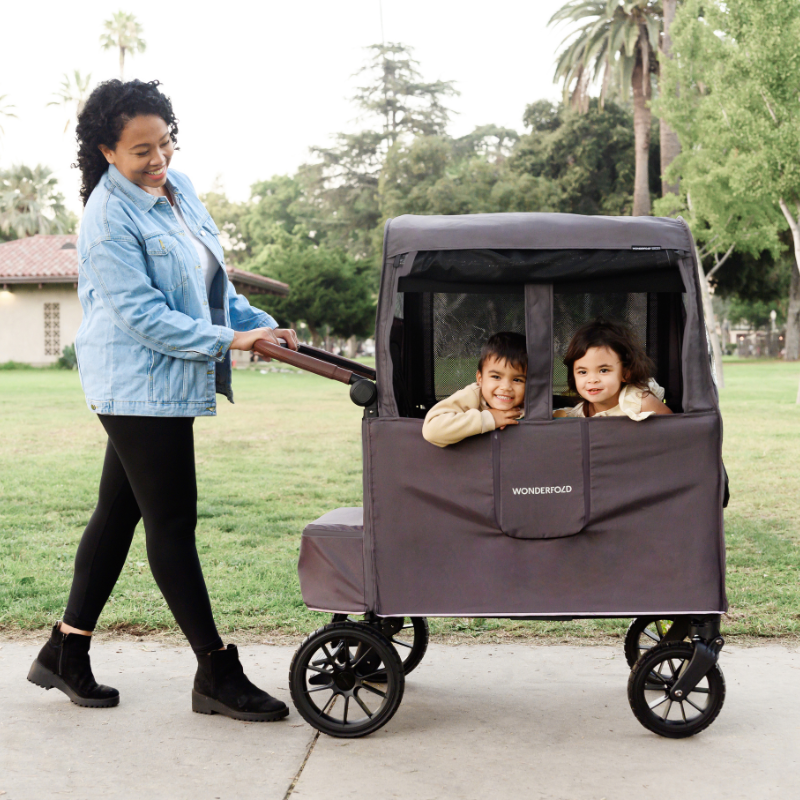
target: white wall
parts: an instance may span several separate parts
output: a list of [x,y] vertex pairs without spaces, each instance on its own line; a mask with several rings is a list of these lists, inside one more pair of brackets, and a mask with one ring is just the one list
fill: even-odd
[[[70,284],[44,284],[41,289],[35,284],[8,284],[6,290],[0,289],[0,363],[11,360],[41,366],[55,362],[66,345],[73,344],[82,319],[82,311],[75,288]],[[57,355],[45,355],[45,321],[44,309],[45,303],[59,303],[59,338]]]

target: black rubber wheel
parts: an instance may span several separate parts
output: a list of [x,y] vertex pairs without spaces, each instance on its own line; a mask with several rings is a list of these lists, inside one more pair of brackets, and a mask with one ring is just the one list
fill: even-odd
[[[399,707],[404,691],[404,676],[399,656],[385,636],[368,624],[337,621],[318,629],[305,640],[293,657],[289,677],[291,697],[300,715],[316,729],[333,737],[356,738],[372,733],[387,723]],[[324,683],[310,680],[316,676],[323,676]]]
[[370,624],[379,629],[390,641],[397,651],[402,663],[404,674],[408,675],[420,664],[427,650],[429,642],[429,626],[426,618],[418,617],[397,617],[381,618],[372,623],[368,623],[364,620],[356,620],[343,614],[333,614],[332,622],[339,622],[347,620],[359,624]]
[[717,663],[682,701],[669,699],[669,691],[692,656],[693,644],[686,642],[668,642],[652,648],[642,656],[632,669],[628,683],[628,698],[632,711],[641,724],[650,731],[669,738],[683,738],[697,734],[706,728],[715,720],[723,705],[726,691],[724,677]]
[[661,643],[674,621],[652,617],[637,617],[631,623],[626,633],[624,643],[624,652],[628,666],[632,668],[644,653]]

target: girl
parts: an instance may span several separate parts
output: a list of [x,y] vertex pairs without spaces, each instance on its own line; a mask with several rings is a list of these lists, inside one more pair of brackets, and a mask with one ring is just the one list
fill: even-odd
[[583,402],[571,409],[557,411],[553,416],[566,417],[628,416],[632,420],[641,421],[654,414],[671,414],[670,409],[663,403],[664,391],[651,377],[652,363],[629,329],[622,325],[597,319],[582,326],[573,336],[564,359],[568,372],[569,389],[583,398]]

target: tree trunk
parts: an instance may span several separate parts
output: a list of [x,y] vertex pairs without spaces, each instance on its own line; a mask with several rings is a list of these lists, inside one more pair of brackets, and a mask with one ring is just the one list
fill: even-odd
[[[787,316],[785,348],[784,358],[788,361],[797,361],[800,357],[800,275],[798,271],[800,267],[800,219],[795,218],[784,199],[780,197],[779,204],[792,233],[795,262],[791,278]],[[800,404],[800,387],[796,401]],[[800,214],[800,203],[797,203],[798,210]]]
[[[664,178],[666,170],[681,150],[680,143],[676,134],[662,118],[660,122],[660,168],[662,184],[662,195],[679,194],[679,183],[669,184]],[[663,0],[664,28],[662,42],[662,52],[666,58],[671,58],[671,40],[669,32],[676,10],[677,0]]]
[[701,262],[697,254],[697,250],[695,245],[695,256],[697,260],[703,308],[707,332],[712,349],[716,379],[718,388],[724,388],[725,384],[723,370],[722,355],[719,336],[717,332],[716,318],[714,312],[709,285]]
[[316,348],[320,348],[322,344],[322,338],[317,328],[306,322],[307,326],[312,338],[312,346]]
[[124,82],[124,68],[125,48],[121,47],[120,48],[119,60],[120,66],[120,80]]
[[347,344],[346,353],[348,358],[352,359],[356,358],[358,350],[358,337],[354,335],[347,339]]
[[651,112],[648,106],[651,93],[649,74],[645,76],[640,48],[637,54],[636,65],[633,72],[632,81],[634,108],[635,162],[635,176],[633,210],[633,216],[651,215],[651,205],[648,172],[651,125]]

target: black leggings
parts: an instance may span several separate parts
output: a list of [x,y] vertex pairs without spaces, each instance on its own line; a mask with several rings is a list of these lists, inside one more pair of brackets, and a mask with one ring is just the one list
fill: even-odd
[[153,575],[175,618],[196,654],[206,654],[223,646],[215,625],[195,543],[197,499],[193,438],[193,417],[150,417],[101,415],[100,419],[109,437],[100,485],[98,504],[84,532],[76,555],[74,578],[64,618],[65,623],[81,630],[93,630],[123,567],[139,520],[144,519],[148,559]]

